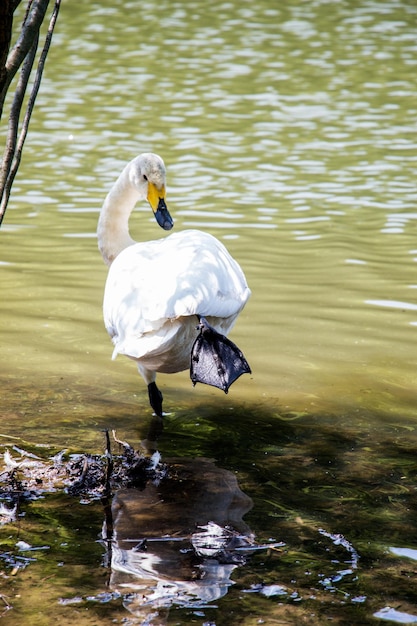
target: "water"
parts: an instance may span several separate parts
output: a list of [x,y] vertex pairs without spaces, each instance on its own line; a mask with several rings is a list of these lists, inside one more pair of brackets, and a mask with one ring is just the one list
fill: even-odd
[[[177,229],[201,227],[220,238],[242,265],[253,293],[231,336],[250,361],[253,373],[237,382],[226,396],[200,385],[192,389],[187,373],[158,377],[170,415],[159,447],[163,458],[214,457],[217,467],[235,472],[240,488],[255,504],[244,519],[260,544],[271,539],[286,543],[283,551],[260,552],[231,575],[235,584],[210,608],[173,608],[167,623],[289,623],[334,621],[339,624],[401,622],[401,614],[417,615],[413,561],[397,551],[417,549],[413,515],[415,504],[415,336],[417,323],[415,222],[416,218],[416,7],[410,2],[257,2],[213,2],[208,5],[166,1],[157,3],[67,3],[63,5],[19,173],[1,231],[2,357],[0,366],[3,443],[32,447],[38,443],[48,444],[47,455],[64,448],[99,452],[103,446],[102,428],[116,427],[120,437],[135,445],[146,435],[150,415],[146,391],[131,362],[111,359],[111,345],[101,323],[101,303],[106,271],[96,247],[95,228],[102,200],[124,163],[143,150],[161,153],[168,168],[168,203]],[[100,603],[96,596],[106,590],[108,570],[100,567],[104,547],[96,543],[104,516],[99,505],[73,507],[73,518],[60,513],[63,495],[31,505],[18,525],[4,527],[8,547],[19,539],[51,547],[17,575],[4,580],[5,594],[14,608],[7,612],[8,623],[78,622],[89,624],[134,619],[119,597]],[[147,206],[141,205],[131,219],[132,235],[141,240],[162,237]],[[60,598],[81,598],[80,603],[59,604]],[[354,569],[350,545],[359,556]],[[338,532],[348,543],[335,545]],[[51,518],[59,532],[51,538]]]

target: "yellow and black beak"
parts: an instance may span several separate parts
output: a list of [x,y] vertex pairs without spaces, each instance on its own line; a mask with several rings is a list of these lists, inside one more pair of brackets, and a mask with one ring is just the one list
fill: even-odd
[[157,223],[165,230],[171,230],[174,224],[172,217],[171,217],[165,202],[165,187],[162,187],[159,191],[152,182],[148,182],[148,190],[147,199],[154,213]]

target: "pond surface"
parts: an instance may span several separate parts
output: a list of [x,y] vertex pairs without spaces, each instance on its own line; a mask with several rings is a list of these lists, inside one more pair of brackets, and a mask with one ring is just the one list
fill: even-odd
[[[168,170],[168,204],[177,229],[200,228],[222,239],[244,270],[253,294],[231,334],[249,361],[254,374],[239,379],[226,396],[216,389],[192,386],[187,373],[158,376],[168,414],[158,448],[165,463],[191,463],[197,476],[207,459],[253,502],[243,521],[259,547],[223,579],[217,598],[193,603],[175,596],[169,606],[137,608],[143,577],[133,573],[121,588],[101,538],[105,512],[99,502],[84,504],[60,492],[22,505],[17,520],[2,526],[1,592],[7,624],[196,624],[200,625],[417,623],[416,426],[417,245],[416,241],[417,83],[416,5],[405,0],[285,1],[190,3],[170,0],[119,3],[105,1],[63,3],[17,180],[0,234],[1,336],[0,386],[2,450],[25,449],[46,459],[63,449],[101,454],[104,450],[103,428],[115,428],[118,436],[136,447],[147,435],[151,417],[145,386],[129,360],[111,360],[112,347],[102,323],[101,306],[106,270],[96,246],[95,229],[102,200],[124,164],[143,150],[163,156]],[[144,203],[131,217],[131,233],[140,241],[164,236]],[[148,535],[166,513],[163,509],[146,529],[138,523],[138,535]],[[183,501],[193,514],[193,502],[184,490]],[[19,551],[19,540],[39,549]]]

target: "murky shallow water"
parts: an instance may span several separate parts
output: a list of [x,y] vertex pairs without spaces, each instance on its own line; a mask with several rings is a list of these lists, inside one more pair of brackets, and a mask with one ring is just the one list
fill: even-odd
[[[218,2],[190,7],[182,2],[124,4],[124,11],[108,2],[64,4],[19,174],[1,233],[2,347],[1,376],[2,442],[26,447],[47,442],[47,455],[64,448],[101,452],[103,444],[102,428],[113,428],[132,444],[145,437],[150,417],[145,389],[132,364],[121,359],[111,363],[111,346],[101,322],[101,299],[106,274],[93,237],[103,196],[126,161],[145,149],[161,153],[168,167],[168,200],[178,229],[193,227],[208,230],[223,240],[245,270],[253,295],[231,335],[249,359],[254,374],[235,383],[228,396],[198,386],[192,390],[187,374],[159,377],[170,415],[159,447],[164,458],[213,458],[220,469],[234,471],[240,487],[255,503],[244,519],[260,543],[273,539],[285,544],[282,550],[260,552],[232,573],[234,584],[211,608],[172,608],[166,623],[228,624],[283,623],[376,623],[378,618],[401,623],[401,612],[417,616],[414,560],[389,548],[415,549],[415,338],[417,319],[415,264],[416,63],[415,24],[417,8],[405,2],[306,3],[295,0],[282,5]],[[98,540],[104,518],[100,505],[79,506],[58,494],[28,505],[18,523],[1,531],[8,551],[16,552],[16,540],[50,546],[14,576],[5,564],[4,594],[14,608],[6,613],[7,623],[120,623],[135,619],[119,598],[106,596],[110,571],[102,566],[104,551]],[[145,240],[162,236],[145,205],[131,218],[134,237]],[[58,598],[78,598],[80,602],[61,604]],[[347,543],[336,543],[339,532]]]

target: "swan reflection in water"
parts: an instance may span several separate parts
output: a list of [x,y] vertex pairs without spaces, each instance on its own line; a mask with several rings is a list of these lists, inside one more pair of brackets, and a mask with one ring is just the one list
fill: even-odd
[[108,547],[108,562],[111,567],[110,588],[124,597],[124,605],[138,620],[137,624],[163,625],[172,606],[201,608],[225,595],[232,583],[230,576],[235,568],[245,563],[245,555],[255,549],[254,535],[242,518],[252,507],[252,500],[241,490],[233,473],[215,466],[214,461],[202,458],[192,459],[169,459],[166,474],[158,481],[148,482],[144,489],[119,489],[112,500],[111,512],[104,526],[103,535]]

